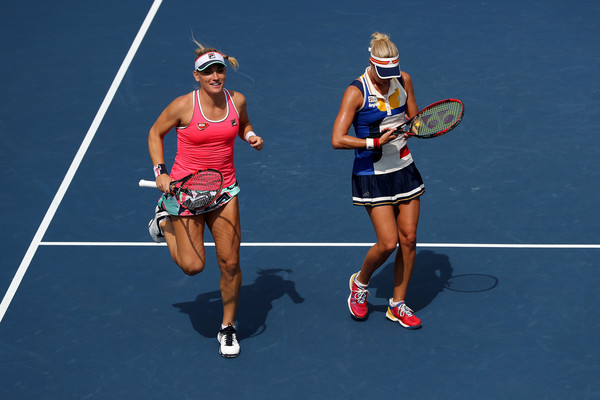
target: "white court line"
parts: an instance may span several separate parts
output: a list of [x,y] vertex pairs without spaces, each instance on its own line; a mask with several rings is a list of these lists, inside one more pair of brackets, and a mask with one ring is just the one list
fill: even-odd
[[73,178],[111,103],[117,90],[121,83],[149,27],[163,0],[155,0],[139,30],[126,56],[113,81],[89,129],[64,178],[29,247],[0,305],[0,322],[1,322],[40,244],[42,239],[60,204]]
[[[492,244],[470,243],[418,243],[416,247],[423,248],[497,248],[520,249],[600,249],[600,244]],[[292,242],[242,242],[241,247],[371,247],[375,243],[346,243]],[[139,247],[166,246],[166,243],[142,242],[40,242],[40,245],[49,246],[104,246]],[[204,246],[214,246],[213,242],[206,242]]]

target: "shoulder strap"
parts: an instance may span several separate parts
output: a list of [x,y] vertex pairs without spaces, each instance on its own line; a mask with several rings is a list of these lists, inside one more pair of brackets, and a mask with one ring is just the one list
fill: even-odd
[[365,89],[368,93],[368,88],[366,88],[364,80],[365,79],[361,76],[353,81],[349,86],[354,86],[359,89],[362,95],[363,99],[363,101],[361,107],[356,111],[360,111],[364,109],[366,102],[366,96]]
[[235,112],[238,119],[239,119],[239,113],[231,95],[231,93],[226,89],[224,89],[228,103],[229,104],[231,104],[231,106]]
[[360,80],[361,79],[356,79],[348,86],[354,86],[358,88],[363,96],[364,96],[363,84],[362,83]]
[[405,90],[404,78],[403,80],[402,74],[398,79],[399,82],[403,89],[404,88]]

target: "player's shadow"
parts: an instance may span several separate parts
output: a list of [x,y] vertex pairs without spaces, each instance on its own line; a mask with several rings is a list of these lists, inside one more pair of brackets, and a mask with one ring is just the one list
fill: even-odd
[[[290,269],[271,269],[263,270],[259,269],[257,279],[251,285],[243,285],[241,289],[236,321],[238,339],[240,340],[261,334],[267,329],[266,320],[269,312],[273,307],[271,302],[286,295],[296,304],[302,303],[304,300],[297,291],[294,282],[284,277],[292,273]],[[193,327],[200,334],[208,338],[215,337],[222,318],[222,305],[221,294],[218,290],[198,295],[195,301],[173,304],[182,313],[188,314]]]
[[[448,256],[428,250],[422,250],[417,253],[414,267],[406,297],[407,305],[416,312],[425,308],[434,300],[436,296],[446,288],[452,276],[453,270]],[[371,279],[369,285],[369,291],[378,299],[377,304],[373,304],[368,310],[379,312],[386,312],[388,301],[393,292],[394,266],[392,261],[379,269]]]

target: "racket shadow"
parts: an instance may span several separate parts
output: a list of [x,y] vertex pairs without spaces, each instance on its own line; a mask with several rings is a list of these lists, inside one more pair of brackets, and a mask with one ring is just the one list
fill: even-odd
[[[296,304],[304,303],[304,298],[297,292],[294,281],[284,278],[294,271],[287,269],[257,269],[258,276],[252,284],[242,285],[238,307],[236,325],[238,325],[237,334],[238,339],[241,340],[260,335],[266,331],[267,327],[266,322],[268,314],[273,307],[272,302],[286,295]],[[218,290],[198,295],[194,301],[182,303],[173,304],[179,311],[188,315],[194,329],[203,336],[209,338],[214,338],[222,317],[222,305],[221,294]]]
[[[422,250],[417,253],[412,276],[406,297],[407,304],[416,312],[424,309],[432,302],[439,293],[446,289],[454,271],[448,256],[443,254],[439,254],[429,250]],[[382,266],[371,279],[369,286],[370,292],[375,294],[377,300],[377,304],[372,304],[369,308],[370,312],[386,312],[389,298],[393,295],[393,286],[394,266],[392,262]]]

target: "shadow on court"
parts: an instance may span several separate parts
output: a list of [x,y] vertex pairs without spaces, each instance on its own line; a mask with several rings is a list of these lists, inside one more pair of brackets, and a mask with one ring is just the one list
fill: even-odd
[[[444,290],[449,290],[463,292],[479,292],[491,290],[497,286],[499,280],[491,275],[477,274],[464,274],[453,276],[453,268],[448,256],[429,250],[422,250],[417,253],[415,265],[407,294],[407,304],[416,312],[424,309]],[[390,262],[382,267],[372,278],[369,287],[375,298],[383,300],[369,308],[370,312],[386,312],[388,300],[393,291],[393,284],[394,264]]]
[[[259,335],[265,332],[267,328],[266,322],[268,314],[273,307],[272,302],[286,295],[297,305],[305,301],[297,291],[294,282],[283,277],[293,271],[288,269],[269,269],[263,270],[259,269],[255,282],[249,285],[242,285],[236,323],[239,327],[237,334],[239,340]],[[220,290],[198,295],[195,301],[173,304],[183,313],[188,314],[194,329],[204,337],[211,338],[215,336],[216,328],[222,319],[222,304]]]

